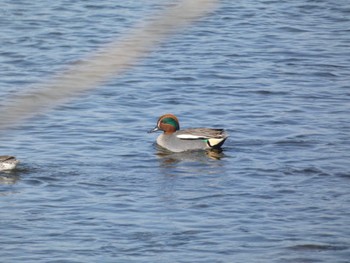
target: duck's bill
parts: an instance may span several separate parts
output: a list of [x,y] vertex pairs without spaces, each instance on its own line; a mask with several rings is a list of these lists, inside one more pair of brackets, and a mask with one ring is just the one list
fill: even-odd
[[156,127],[148,131],[148,133],[152,133],[160,130],[159,129],[156,125]]

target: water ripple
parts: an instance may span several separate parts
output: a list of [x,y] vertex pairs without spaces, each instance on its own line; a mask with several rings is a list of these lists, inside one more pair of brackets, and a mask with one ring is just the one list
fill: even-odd
[[[235,2],[224,0],[216,11],[157,47],[134,68],[70,102],[57,107],[1,134],[1,154],[15,155],[22,161],[15,171],[0,174],[1,232],[1,259],[5,262],[216,262],[348,262],[349,212],[350,145],[348,139],[350,130],[349,85],[349,10],[347,1],[341,0],[335,4],[331,1],[241,1]],[[76,2],[59,1],[48,4],[41,0],[21,3],[6,1],[0,8],[0,53],[1,105],[9,104],[11,96],[44,82],[67,65],[80,64],[82,58],[101,46],[118,38],[155,11],[161,9],[164,3],[151,0],[139,2],[132,1]],[[167,112],[177,114],[183,128],[204,126],[225,128],[230,135],[221,153],[204,152],[173,154],[163,152],[155,146],[156,135],[148,133],[160,115]]]

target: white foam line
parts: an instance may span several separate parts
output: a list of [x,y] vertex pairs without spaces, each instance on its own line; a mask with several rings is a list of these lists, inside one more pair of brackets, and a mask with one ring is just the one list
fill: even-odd
[[183,28],[215,8],[217,0],[183,0],[164,11],[159,15],[152,18],[150,22],[145,25],[138,25],[133,29],[121,40],[116,41],[98,50],[79,63],[68,67],[65,71],[53,77],[49,82],[39,85],[35,88],[8,98],[5,104],[0,107],[0,130],[5,129],[17,124],[26,119],[60,104],[83,92],[94,88],[104,81],[117,76],[130,67],[134,65],[137,60],[143,57],[153,49],[157,44],[168,36]]

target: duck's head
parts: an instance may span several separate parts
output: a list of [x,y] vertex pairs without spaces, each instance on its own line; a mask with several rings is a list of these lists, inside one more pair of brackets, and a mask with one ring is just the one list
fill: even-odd
[[175,115],[171,114],[165,114],[158,118],[156,127],[150,131],[148,132],[154,132],[159,130],[164,131],[165,134],[170,134],[175,132],[180,129],[180,127],[178,119]]

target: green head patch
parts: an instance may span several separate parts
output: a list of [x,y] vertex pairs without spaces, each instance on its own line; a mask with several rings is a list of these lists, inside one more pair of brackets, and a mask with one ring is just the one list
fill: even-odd
[[168,124],[173,126],[173,128],[174,126],[176,130],[179,130],[180,129],[179,124],[176,120],[170,117],[169,117],[162,119],[161,123],[162,122],[164,124]]

